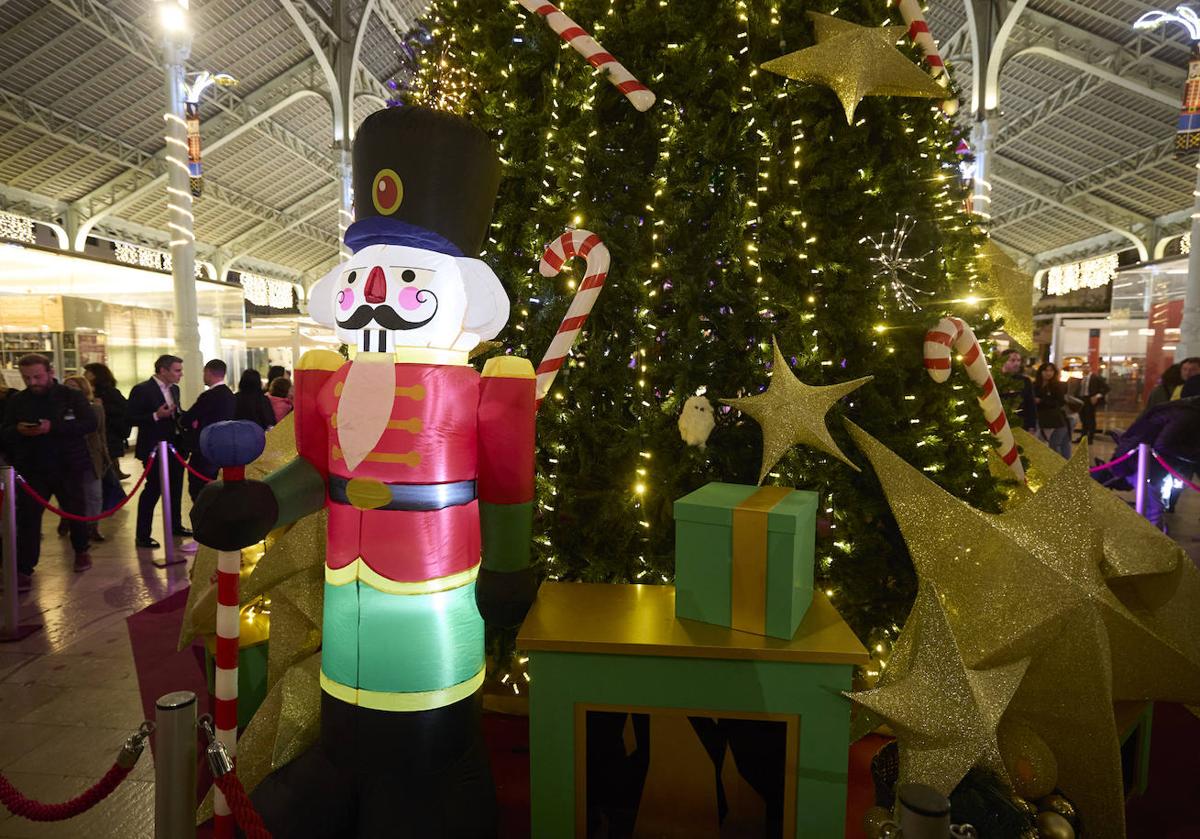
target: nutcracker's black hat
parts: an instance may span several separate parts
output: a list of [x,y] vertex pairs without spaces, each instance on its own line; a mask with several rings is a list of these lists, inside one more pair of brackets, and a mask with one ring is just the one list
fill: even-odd
[[378,111],[365,118],[352,144],[355,221],[346,230],[345,243],[353,252],[374,244],[403,245],[457,256],[477,257],[490,223],[500,178],[500,161],[484,131],[459,116],[415,106],[401,106]]

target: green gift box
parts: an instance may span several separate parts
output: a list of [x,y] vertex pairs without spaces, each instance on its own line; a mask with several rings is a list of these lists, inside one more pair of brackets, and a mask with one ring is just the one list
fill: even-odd
[[783,639],[792,639],[811,603],[818,494],[784,487],[759,487],[713,482],[674,502],[676,526],[676,616]]

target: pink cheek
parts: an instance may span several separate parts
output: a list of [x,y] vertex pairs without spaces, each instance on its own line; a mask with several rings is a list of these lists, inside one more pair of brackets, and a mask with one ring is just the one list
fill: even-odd
[[347,311],[353,307],[354,303],[354,295],[352,290],[348,289],[344,289],[338,293],[337,300],[340,307],[343,311]]
[[420,290],[412,286],[407,286],[400,291],[398,298],[398,302],[403,309],[411,311],[420,307],[421,303],[418,296]]

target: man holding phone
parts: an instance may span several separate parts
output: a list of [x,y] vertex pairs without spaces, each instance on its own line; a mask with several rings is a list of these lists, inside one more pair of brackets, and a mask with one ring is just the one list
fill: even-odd
[[[97,417],[81,392],[61,385],[54,379],[49,359],[39,353],[21,357],[17,364],[26,388],[7,399],[1,430],[15,459],[14,465],[29,486],[44,498],[55,497],[63,510],[74,515],[84,515],[83,475],[92,468],[85,436],[98,428]],[[17,495],[17,542],[18,586],[21,591],[30,589],[32,572],[39,561],[43,507],[26,493],[20,491]],[[70,521],[69,531],[75,553],[74,570],[83,571],[91,567],[87,522]]]
[[[165,354],[156,359],[154,376],[132,388],[128,400],[128,418],[138,430],[135,455],[145,466],[160,441],[166,441],[174,445],[178,442],[177,416],[180,411],[179,404],[180,393],[178,385],[183,373],[182,359],[173,355]],[[147,476],[138,504],[135,545],[140,548],[160,548],[161,544],[150,536],[154,512],[161,495],[160,469],[156,466]],[[181,501],[183,468],[175,457],[167,457],[174,532],[164,537],[190,536],[191,532],[183,527],[181,521]]]

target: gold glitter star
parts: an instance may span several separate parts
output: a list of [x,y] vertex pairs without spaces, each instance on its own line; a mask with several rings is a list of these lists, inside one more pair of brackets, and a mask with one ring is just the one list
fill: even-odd
[[869,435],[850,424],[851,437],[870,459],[908,544],[920,581],[937,585],[966,664],[977,669],[1033,658],[1012,707],[1054,750],[1060,766],[1060,785],[1100,836],[1123,836],[1123,805],[1118,744],[1112,706],[1113,698],[1157,698],[1188,702],[1200,695],[1200,672],[1190,657],[1131,612],[1108,588],[1103,571],[1103,534],[1096,525],[1086,447],[1081,446],[1067,464],[1045,480],[1043,488],[1011,511],[997,515],[983,513],[950,496]]
[[1033,326],[1033,278],[1018,268],[1016,264],[1002,249],[989,239],[978,258],[982,272],[986,275],[986,279],[979,287],[980,296],[991,313],[1004,319],[1004,331],[1023,347],[1028,349],[1034,347]]
[[946,99],[946,90],[896,49],[896,43],[906,34],[905,26],[860,26],[835,17],[809,12],[816,34],[816,45],[769,61],[761,65],[764,70],[805,82],[824,84],[831,88],[842,102],[849,123],[853,123],[853,115],[862,97],[883,95]]
[[926,783],[947,796],[974,765],[988,768],[1007,778],[997,739],[998,725],[1030,662],[1026,659],[982,671],[966,667],[934,585],[927,583],[920,587],[917,598],[901,634],[907,654],[899,669],[889,665],[876,688],[846,695],[876,717],[887,721],[896,732],[900,750],[900,782]]
[[849,460],[831,437],[826,425],[825,414],[839,399],[872,380],[870,376],[831,386],[809,386],[799,381],[792,372],[773,337],[774,361],[770,383],[766,392],[757,396],[719,400],[751,416],[760,424],[763,434],[763,459],[759,483],[791,447],[798,444],[814,447],[836,457],[857,471],[858,467]]

